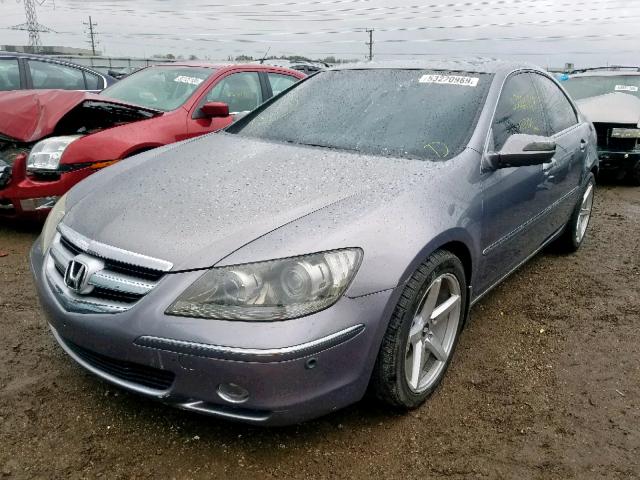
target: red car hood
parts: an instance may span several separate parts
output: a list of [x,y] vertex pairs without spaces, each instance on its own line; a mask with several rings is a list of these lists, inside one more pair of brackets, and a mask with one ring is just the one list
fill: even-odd
[[21,91],[0,92],[0,134],[25,143],[34,142],[52,134],[55,130],[57,124],[66,114],[84,102],[89,101],[134,108],[140,111],[147,111],[149,115],[158,114],[159,112],[123,102],[115,101],[99,95],[85,92],[61,90],[27,90]]

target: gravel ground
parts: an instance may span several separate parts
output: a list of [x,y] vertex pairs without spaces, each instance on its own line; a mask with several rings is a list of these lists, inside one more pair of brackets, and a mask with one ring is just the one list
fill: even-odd
[[462,336],[455,359],[439,391],[419,410],[401,416],[368,399],[333,415],[299,426],[276,429],[255,428],[179,411],[115,389],[83,372],[54,343],[37,304],[25,255],[37,234],[35,228],[0,225],[0,478],[387,478],[640,478],[640,188],[606,185],[598,190],[594,218],[582,250],[574,256],[539,255],[472,309],[472,321]]

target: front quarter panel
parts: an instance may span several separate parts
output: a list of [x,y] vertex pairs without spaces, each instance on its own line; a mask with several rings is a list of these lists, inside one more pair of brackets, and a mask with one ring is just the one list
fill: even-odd
[[110,128],[87,135],[71,143],[62,156],[61,164],[65,165],[97,162],[123,159],[141,150],[146,150],[171,143],[186,138],[185,113],[183,109],[178,110],[156,117]]

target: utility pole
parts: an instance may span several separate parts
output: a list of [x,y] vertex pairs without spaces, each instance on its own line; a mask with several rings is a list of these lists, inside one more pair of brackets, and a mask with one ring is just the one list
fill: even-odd
[[99,43],[94,39],[97,34],[94,29],[94,27],[98,25],[97,24],[92,22],[92,19],[90,15],[89,18],[89,23],[83,22],[84,25],[88,27],[88,33],[90,40],[87,42],[91,44],[92,52],[93,56],[97,55],[96,54],[96,50],[95,48],[97,43]]
[[[38,23],[35,0],[24,0],[26,23],[20,24],[8,28],[15,30],[24,30],[29,32],[29,46],[33,53],[38,53],[41,47],[40,32],[51,32],[52,30],[45,26]],[[41,4],[44,2],[38,2]]]
[[365,44],[368,45],[369,49],[369,61],[372,61],[373,57],[373,34],[374,30],[372,29],[365,29],[367,30],[365,31],[369,33],[369,42]]

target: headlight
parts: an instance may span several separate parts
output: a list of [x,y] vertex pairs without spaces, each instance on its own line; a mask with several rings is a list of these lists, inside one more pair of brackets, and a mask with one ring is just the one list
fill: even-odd
[[640,129],[626,128],[613,128],[611,132],[611,137],[618,138],[640,138]]
[[66,194],[59,198],[57,202],[49,213],[41,234],[42,248],[43,255],[46,253],[53,240],[58,225],[63,218],[66,212],[66,200],[67,196]]
[[172,315],[216,319],[264,321],[289,319],[308,315],[326,308],[333,304],[343,295],[360,264],[363,252],[359,249],[340,250],[270,261],[211,269],[197,280],[167,309],[166,313]]
[[51,137],[37,143],[32,149],[27,160],[27,170],[57,170],[59,166],[60,160],[66,148],[75,140],[82,136],[78,135],[71,136]]

